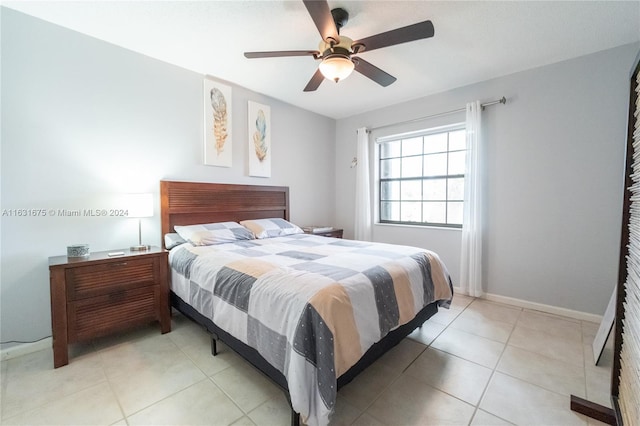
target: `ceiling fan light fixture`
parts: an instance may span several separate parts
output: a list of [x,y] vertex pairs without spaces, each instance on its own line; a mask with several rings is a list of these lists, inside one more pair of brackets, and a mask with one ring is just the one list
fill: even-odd
[[337,54],[330,54],[323,59],[319,66],[319,69],[323,76],[328,79],[337,82],[346,78],[351,74],[355,67],[354,64],[347,55]]

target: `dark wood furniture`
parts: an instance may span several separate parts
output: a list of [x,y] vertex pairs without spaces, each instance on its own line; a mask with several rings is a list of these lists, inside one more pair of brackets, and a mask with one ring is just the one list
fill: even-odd
[[171,328],[168,297],[169,291],[167,276],[168,261],[166,251],[156,247],[146,251],[117,250],[125,254],[118,256],[109,256],[109,252],[92,253],[88,258],[69,258],[65,256],[49,257],[49,260],[54,367],[59,367],[69,363],[68,344],[87,340],[139,325],[159,320],[162,334],[169,332]]
[[[248,219],[271,218],[277,217],[289,220],[289,187],[221,184],[169,181],[160,181],[162,234],[174,232],[173,226],[224,221],[240,221]],[[245,344],[220,328],[208,318],[203,316],[173,292],[171,292],[171,302],[174,307],[185,315],[206,328],[212,334],[212,355],[216,354],[215,340],[219,339],[249,362],[283,389],[291,404],[286,377],[268,362],[253,348]],[[351,382],[354,378],[438,311],[438,304],[434,302],[421,310],[413,320],[388,333],[385,337],[371,347],[358,362],[337,379],[337,389]],[[300,425],[300,416],[292,408],[291,425]]]
[[217,222],[267,218],[281,218],[289,221],[289,187],[243,185],[166,181],[161,181],[161,218],[162,236],[173,231],[174,226]]
[[343,229],[338,229],[334,228],[334,229],[328,231],[320,232],[309,232],[305,230],[305,233],[322,236],[328,237],[339,238],[343,238]]

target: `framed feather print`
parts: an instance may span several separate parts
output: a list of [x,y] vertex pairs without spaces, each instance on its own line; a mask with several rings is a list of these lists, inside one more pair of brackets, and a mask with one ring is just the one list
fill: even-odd
[[232,96],[231,87],[208,79],[204,79],[204,121],[205,125],[204,134],[204,164],[209,165],[225,167],[232,167]]
[[271,177],[271,158],[272,154],[271,147],[271,130],[270,107],[253,101],[248,101],[248,133],[249,145],[248,149],[249,155],[249,175],[260,177]]

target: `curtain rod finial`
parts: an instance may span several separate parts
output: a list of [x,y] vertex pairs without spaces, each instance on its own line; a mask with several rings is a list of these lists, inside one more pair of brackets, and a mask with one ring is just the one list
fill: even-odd
[[503,96],[499,101],[501,104],[506,104],[506,97]]

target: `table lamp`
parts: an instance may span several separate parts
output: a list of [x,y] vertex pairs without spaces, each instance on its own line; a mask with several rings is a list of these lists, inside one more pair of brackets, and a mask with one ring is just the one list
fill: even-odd
[[131,251],[145,251],[149,249],[149,245],[142,244],[141,235],[141,218],[148,217],[153,217],[154,210],[153,205],[153,194],[149,193],[141,193],[137,194],[126,194],[126,207],[128,211],[128,217],[134,218],[138,218],[139,232],[139,241],[137,245],[129,247]]

